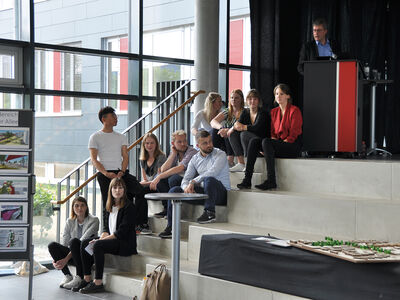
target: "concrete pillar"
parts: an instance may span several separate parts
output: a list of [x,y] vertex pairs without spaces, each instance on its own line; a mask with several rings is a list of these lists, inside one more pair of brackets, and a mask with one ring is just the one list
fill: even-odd
[[208,93],[212,91],[218,92],[218,87],[219,39],[219,0],[195,0],[195,28],[196,36],[195,65],[195,85],[197,90],[201,89],[206,91],[206,95],[199,95],[194,102],[194,112],[195,114],[200,110],[204,108],[204,102]]

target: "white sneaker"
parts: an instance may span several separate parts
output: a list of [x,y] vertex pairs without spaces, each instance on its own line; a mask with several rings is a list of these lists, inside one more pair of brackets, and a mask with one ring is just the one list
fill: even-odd
[[235,167],[230,168],[230,172],[243,172],[245,169],[245,165],[243,164],[239,163],[234,166]]
[[74,276],[73,280],[72,280],[69,282],[64,284],[63,287],[63,288],[67,289],[71,289],[75,287],[78,287],[82,281],[82,279],[79,275],[75,275],[77,276]]
[[62,281],[61,281],[59,285],[61,289],[62,288],[63,288],[65,284],[66,284],[73,280],[73,279],[72,275],[64,275],[64,277]]

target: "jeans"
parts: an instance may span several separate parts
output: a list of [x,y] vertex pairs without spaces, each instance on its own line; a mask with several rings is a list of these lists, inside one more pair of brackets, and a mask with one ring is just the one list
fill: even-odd
[[219,130],[215,129],[213,129],[212,135],[212,139],[214,147],[218,148],[224,151],[229,156],[234,156],[235,154],[231,145],[228,137],[226,138],[221,137],[218,133]]
[[[195,186],[195,192],[197,193],[206,194],[210,197],[208,199],[195,201],[189,201],[189,203],[194,204],[204,204],[204,210],[215,212],[215,205],[226,205],[227,199],[227,191],[223,184],[218,180],[213,177],[205,177],[203,182],[204,184],[204,188],[200,186]],[[172,227],[172,202],[168,200],[168,210],[167,214],[168,222],[168,226]],[[183,191],[179,185],[170,189],[169,193],[182,193]]]
[[81,257],[80,253],[81,243],[80,239],[74,238],[69,242],[69,248],[56,242],[53,242],[48,245],[49,252],[52,257],[54,261],[57,261],[64,258],[71,252],[72,258],[62,270],[64,275],[71,275],[70,271],[68,267],[68,263],[76,266],[76,274],[82,278],[83,278],[83,270]]

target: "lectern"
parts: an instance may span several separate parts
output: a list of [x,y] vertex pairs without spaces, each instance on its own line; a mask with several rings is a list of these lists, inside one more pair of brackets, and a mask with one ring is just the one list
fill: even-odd
[[359,63],[355,60],[344,60],[340,61],[309,61],[304,63],[304,87],[303,110],[303,147],[305,151],[338,152],[357,152],[361,151],[362,128],[362,84],[359,84],[360,70]]

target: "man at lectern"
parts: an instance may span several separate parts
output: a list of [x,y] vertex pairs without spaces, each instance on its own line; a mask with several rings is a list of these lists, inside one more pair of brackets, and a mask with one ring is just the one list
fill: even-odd
[[340,47],[337,42],[334,41],[327,38],[327,33],[328,33],[326,20],[322,18],[319,18],[313,21],[313,39],[315,40],[303,43],[299,56],[299,60],[297,68],[299,73],[303,76],[304,68],[304,62],[307,61],[321,59],[329,59],[331,58],[336,59],[340,50]]

